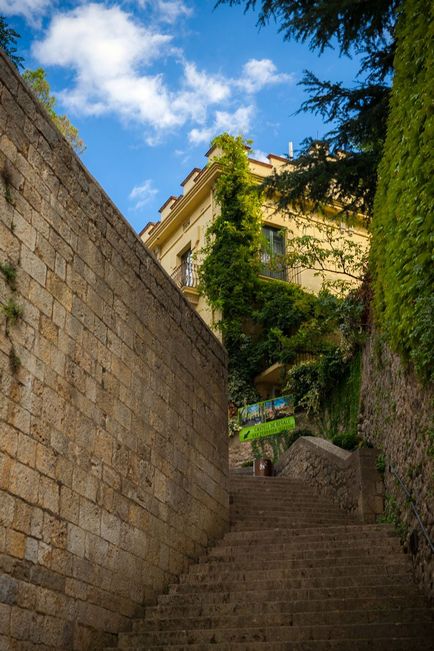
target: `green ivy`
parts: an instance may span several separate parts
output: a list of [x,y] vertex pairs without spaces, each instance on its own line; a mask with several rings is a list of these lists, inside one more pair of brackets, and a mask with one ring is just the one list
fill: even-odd
[[413,363],[420,377],[426,380],[434,380],[434,301],[433,297],[434,269],[432,256],[434,201],[434,158],[431,151],[434,138],[433,92],[432,73],[434,66],[434,5],[427,6],[426,0],[405,0],[397,32],[397,46],[395,60],[395,74],[384,154],[379,171],[379,180],[374,211],[372,249],[372,265],[374,276],[375,314],[390,344],[404,359]]
[[[224,134],[215,138],[211,145],[220,152],[216,160],[221,169],[213,192],[221,210],[207,229],[205,246],[201,252],[200,287],[212,308],[222,314],[218,323],[229,358],[229,400],[237,405],[258,400],[254,385],[254,377],[274,363],[296,364],[301,356],[315,356],[320,360],[317,369],[320,375],[311,386],[310,398],[313,402],[322,400],[323,387],[336,386],[347,374],[346,361],[351,357],[360,338],[365,312],[359,290],[351,292],[347,298],[341,299],[324,290],[317,297],[290,283],[261,278],[260,252],[264,245],[261,229],[261,194],[250,173],[246,151],[247,141]],[[302,383],[293,388],[296,394],[301,392]],[[311,368],[302,366],[301,373]]]
[[213,139],[211,146],[218,148],[222,153],[216,158],[221,170],[214,188],[214,196],[220,207],[220,212],[211,223],[206,232],[206,243],[202,252],[203,260],[200,269],[200,286],[212,308],[222,312],[222,321],[220,325],[224,332],[226,324],[244,317],[250,313],[260,268],[259,254],[261,243],[261,195],[249,172],[248,159],[246,151],[247,143],[241,136],[235,138],[225,133]]

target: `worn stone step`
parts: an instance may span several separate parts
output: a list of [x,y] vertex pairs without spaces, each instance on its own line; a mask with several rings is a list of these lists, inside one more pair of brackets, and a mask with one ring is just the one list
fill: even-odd
[[233,532],[240,535],[224,539],[213,551],[213,553],[224,553],[229,549],[233,552],[247,553],[247,549],[249,554],[266,550],[270,552],[274,551],[285,552],[301,550],[319,553],[326,552],[339,548],[354,549],[367,548],[371,545],[378,545],[381,551],[389,549],[393,551],[400,548],[399,538],[386,539],[377,541],[375,537],[366,537],[362,539],[355,537],[345,537],[341,540],[337,537],[333,536],[329,538],[312,536],[293,538],[289,535],[280,536],[277,529],[274,537],[267,535],[270,530],[264,530],[257,537],[248,536],[249,532]]
[[295,560],[307,560],[320,558],[324,559],[354,557],[356,556],[362,558],[367,562],[371,562],[376,555],[398,554],[403,555],[399,540],[390,539],[390,541],[379,543],[377,547],[364,541],[339,548],[333,543],[322,546],[317,544],[310,547],[283,543],[258,545],[250,549],[248,555],[241,545],[232,546],[227,545],[211,549],[200,559],[200,563],[205,563],[209,561],[213,563],[224,562],[243,562],[248,558],[251,564],[259,563],[265,560],[280,560],[284,561]]
[[337,576],[320,576],[280,579],[269,579],[264,577],[261,581],[256,572],[256,580],[243,581],[242,586],[235,580],[229,580],[223,583],[180,583],[169,586],[169,594],[180,593],[205,592],[229,592],[243,586],[248,590],[260,589],[269,590],[273,589],[280,590],[326,588],[330,590],[339,587],[355,587],[366,586],[407,584],[412,580],[410,568],[406,571],[401,569],[400,573],[388,576],[383,573],[381,575],[375,574],[356,575],[351,572]]
[[397,538],[396,532],[388,525],[360,525],[352,523],[350,524],[339,524],[333,527],[328,526],[326,527],[316,524],[309,527],[296,527],[285,529],[281,527],[276,527],[276,531],[263,531],[259,525],[256,530],[245,534],[235,531],[228,531],[220,544],[224,544],[227,540],[248,540],[251,542],[258,541],[262,542],[268,538],[275,540],[276,538],[288,538],[290,533],[291,539],[313,537],[323,540],[327,538],[331,540],[339,540],[343,541],[350,538],[357,540],[364,539],[368,537],[382,538]]
[[254,502],[247,502],[233,501],[230,505],[230,511],[237,514],[242,515],[247,512],[257,514],[273,513],[274,514],[292,512],[319,513],[338,513],[347,516],[348,514],[337,507],[327,502],[319,505],[317,500],[313,499],[311,501],[299,502],[292,500],[285,503],[280,502],[275,504],[268,500],[262,503]]
[[337,626],[344,625],[394,623],[433,623],[433,617],[431,611],[427,608],[405,608],[407,609],[375,610],[333,610],[318,612],[295,612],[251,613],[248,618],[244,615],[224,616],[213,615],[208,617],[197,616],[191,611],[187,617],[177,618],[166,618],[148,617],[135,626],[133,633],[138,634],[149,631],[166,631],[204,629],[240,628],[282,626],[306,626],[329,625]]
[[419,594],[415,585],[408,582],[408,576],[403,584],[393,582],[385,584],[383,580],[372,584],[354,586],[316,587],[292,588],[286,587],[282,589],[279,587],[267,588],[261,583],[257,586],[242,589],[211,592],[198,591],[189,593],[175,592],[158,596],[158,603],[162,605],[172,605],[233,603],[246,604],[257,602],[280,602],[337,599],[377,599],[395,597],[407,598],[411,600]]
[[371,565],[360,565],[348,563],[344,565],[330,565],[315,567],[306,566],[295,568],[282,567],[273,569],[257,568],[244,569],[232,568],[228,569],[217,566],[211,570],[208,566],[204,566],[202,571],[189,572],[180,577],[180,583],[187,583],[191,585],[210,583],[223,584],[236,582],[245,584],[255,582],[266,576],[266,581],[283,581],[316,578],[326,579],[335,577],[350,576],[356,577],[373,575],[389,577],[398,574],[411,574],[412,569],[408,559],[404,558],[384,564],[377,562]]
[[430,640],[434,639],[434,627],[432,623],[419,622],[413,623],[375,623],[328,625],[300,626],[278,626],[241,628],[207,629],[200,629],[169,631],[149,631],[145,633],[133,634],[119,634],[119,647],[123,649],[136,645],[145,644],[185,644],[206,643],[210,644],[221,643],[289,642],[295,641],[342,639],[352,640],[381,637],[390,639],[409,638]]
[[243,531],[263,531],[271,529],[281,529],[285,530],[295,528],[303,528],[307,529],[314,528],[318,526],[330,526],[343,525],[348,521],[344,518],[339,516],[319,516],[315,518],[290,518],[268,519],[240,520],[236,522],[230,521],[232,532]]
[[[392,639],[388,637],[384,638],[351,640],[347,639],[337,640],[323,640],[282,643],[267,642],[263,643],[216,643],[212,644],[213,651],[432,651],[432,641],[409,638]],[[210,651],[210,644],[206,644],[170,645],[132,646],[124,647],[130,651],[163,651],[168,649],[172,651]],[[110,647],[105,651],[118,651],[118,647]]]
[[[384,595],[378,597],[364,598],[326,599],[291,601],[252,601],[248,603],[237,602],[207,603],[194,604],[193,609],[191,604],[187,603],[162,605],[146,608],[146,620],[182,617],[185,618],[191,616],[192,609],[197,617],[235,616],[235,615],[247,617],[279,613],[306,613],[311,612],[316,614],[326,611],[338,611],[342,612],[354,610],[363,611],[373,611],[402,610],[406,608],[426,608],[426,602],[420,594],[414,594],[410,599],[408,594],[404,596],[389,597]],[[142,620],[137,620],[134,626],[140,628],[143,624]]]
[[[345,550],[339,550],[348,553],[337,556],[334,554],[324,557],[319,557],[315,556],[294,558],[290,557],[286,558],[279,554],[272,558],[264,557],[261,561],[261,571],[265,571],[283,568],[300,568],[339,567],[347,565],[354,566],[364,566],[368,563],[374,562],[381,565],[386,565],[390,563],[409,563],[409,558],[398,551],[391,553],[376,554],[373,550],[369,550],[371,558],[366,555],[355,556],[351,551]],[[223,568],[228,571],[252,569],[256,566],[252,561],[250,556],[241,556],[237,559],[227,560],[221,558],[217,560],[211,556],[207,556],[202,558],[200,562],[190,567],[188,571],[192,574],[200,573],[206,570],[207,572],[214,573],[217,567]]]

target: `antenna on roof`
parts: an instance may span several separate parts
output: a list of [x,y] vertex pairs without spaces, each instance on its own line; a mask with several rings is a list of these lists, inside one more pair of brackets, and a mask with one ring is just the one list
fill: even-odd
[[288,146],[289,152],[289,159],[293,160],[293,142],[291,141],[289,141],[289,148]]

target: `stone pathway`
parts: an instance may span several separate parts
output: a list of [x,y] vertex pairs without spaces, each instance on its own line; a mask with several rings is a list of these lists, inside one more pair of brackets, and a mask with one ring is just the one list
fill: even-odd
[[145,619],[135,622],[133,632],[120,635],[118,648],[133,651],[172,649],[196,651],[210,649],[221,651],[332,651],[417,651],[433,649],[434,632],[433,615],[413,582],[410,558],[402,552],[397,536],[389,525],[360,525],[325,498],[316,496],[306,483],[283,478],[258,478],[242,474],[231,476],[231,529],[222,540],[160,597],[156,606],[147,609]]

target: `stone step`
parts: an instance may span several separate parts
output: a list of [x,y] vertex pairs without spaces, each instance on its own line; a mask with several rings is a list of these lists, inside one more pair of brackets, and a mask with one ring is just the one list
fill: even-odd
[[233,532],[240,535],[237,537],[225,538],[213,551],[213,553],[224,553],[231,549],[232,553],[237,552],[243,555],[261,552],[265,550],[270,552],[274,551],[285,552],[301,550],[319,554],[336,549],[336,552],[339,547],[348,549],[367,548],[371,545],[378,544],[381,551],[389,549],[392,551],[399,549],[400,544],[398,539],[391,538],[390,541],[382,540],[376,541],[375,537],[366,537],[362,540],[355,537],[351,537],[343,538],[341,542],[338,537],[325,538],[316,536],[294,539],[289,536],[279,536],[277,531],[275,536],[266,536],[270,530],[264,529],[256,539],[248,536],[249,532]]
[[[409,638],[392,639],[388,637],[386,638],[352,640],[348,639],[334,640],[323,640],[282,643],[274,643],[270,642],[262,643],[212,643],[212,651],[432,651],[432,641]],[[147,645],[124,647],[130,651],[163,651],[169,649],[173,651],[210,651],[210,644],[201,644]],[[105,651],[118,651],[119,647],[108,647]]]
[[[326,557],[316,557],[318,556],[295,558],[285,558],[278,554],[273,558],[264,557],[261,562],[261,571],[266,571],[283,568],[300,568],[341,567],[347,565],[352,566],[364,566],[368,563],[374,562],[382,565],[386,565],[400,562],[405,563],[409,563],[409,558],[400,552],[390,553],[376,554],[373,550],[369,550],[371,554],[371,559],[365,555],[355,557],[351,550],[341,550],[342,552],[347,551],[346,555],[337,556],[333,555]],[[249,570],[256,566],[249,557],[240,557],[236,560],[217,559],[210,556],[206,556],[201,559],[199,563],[192,565],[189,569],[189,574],[194,574],[203,572],[205,567],[207,572],[214,573],[217,567],[222,568],[228,571]]]
[[[326,611],[338,611],[342,612],[354,610],[363,611],[383,611],[410,608],[426,608],[426,602],[420,594],[413,594],[410,600],[408,593],[404,596],[387,596],[383,594],[378,597],[364,598],[349,597],[344,599],[313,599],[297,601],[253,601],[246,603],[238,602],[202,603],[194,604],[193,611],[197,617],[235,616],[235,615],[248,617],[279,613],[287,614],[312,612],[316,614]],[[192,606],[188,603],[153,606],[146,609],[146,618],[149,620],[181,617],[185,618],[191,616]],[[143,621],[139,620],[134,625],[140,629]]]
[[219,546],[242,544],[243,545],[254,545],[258,543],[279,543],[284,542],[295,545],[304,544],[340,543],[344,544],[370,540],[374,542],[379,541],[398,539],[394,531],[385,527],[384,530],[366,529],[359,530],[348,525],[334,526],[315,525],[311,527],[284,528],[280,527],[272,529],[257,529],[246,532],[233,530],[226,533]]
[[219,566],[212,569],[205,565],[201,571],[189,572],[180,577],[180,583],[187,583],[191,585],[214,582],[218,585],[237,582],[247,584],[261,580],[261,576],[266,577],[267,581],[292,581],[304,578],[320,578],[350,576],[357,577],[361,575],[367,576],[372,575],[389,577],[398,574],[407,574],[411,576],[412,568],[408,559],[404,557],[398,561],[382,564],[377,562],[371,565],[349,564],[335,566],[329,565],[325,566],[289,568],[283,567],[272,569],[262,567],[257,569],[241,569],[236,568],[226,569]]
[[150,631],[168,631],[202,629],[244,628],[259,627],[267,628],[277,626],[329,626],[391,623],[433,623],[433,614],[428,608],[405,608],[407,609],[373,610],[333,610],[318,612],[280,612],[251,614],[248,618],[246,615],[224,616],[213,615],[208,617],[200,617],[191,612],[186,617],[178,618],[166,618],[148,617],[134,626],[134,634]]
[[300,481],[283,478],[260,478],[241,475],[229,478],[232,492],[230,509],[231,531],[170,587],[168,593],[159,596],[156,607],[146,608],[145,618],[134,622],[133,632],[120,634],[118,649],[137,651],[165,649],[199,651],[306,651],[432,651],[434,635],[433,615],[412,580],[410,557],[402,553],[398,537],[390,525],[364,525]]
[[316,518],[297,518],[261,519],[230,521],[232,532],[243,531],[260,531],[279,528],[280,529],[300,528],[302,527],[308,529],[319,526],[334,526],[347,523],[346,518],[335,516],[324,517],[323,515]]
[[419,622],[411,623],[375,623],[328,625],[298,626],[268,626],[243,628],[205,629],[200,629],[169,631],[149,631],[145,633],[133,634],[119,634],[119,648],[123,649],[143,644],[154,645],[189,644],[206,643],[210,644],[223,643],[289,642],[299,642],[307,640],[337,640],[341,639],[352,640],[381,637],[390,639],[409,638],[429,640],[434,638],[434,627],[432,623]]
[[242,515],[247,512],[257,514],[264,514],[271,513],[275,514],[291,512],[319,513],[336,513],[341,514],[347,517],[346,513],[328,502],[323,505],[318,504],[316,500],[312,499],[312,501],[303,503],[291,501],[285,504],[280,503],[276,504],[267,501],[261,504],[255,503],[242,503],[238,501],[231,502],[230,511],[237,514]]
[[407,584],[412,581],[410,568],[407,570],[401,569],[401,571],[392,575],[378,574],[355,574],[351,572],[337,576],[302,576],[298,578],[274,579],[263,578],[262,581],[258,576],[259,572],[256,572],[256,580],[243,581],[242,586],[234,579],[221,583],[181,583],[170,585],[169,594],[200,592],[230,592],[239,587],[243,587],[247,590],[263,589],[268,590],[286,590],[314,588],[325,588],[331,590],[335,588],[353,586],[354,588],[362,586],[390,585]]
[[357,556],[367,562],[371,562],[377,553],[382,556],[395,553],[402,555],[402,551],[398,539],[380,543],[377,547],[365,542],[356,543],[339,548],[333,543],[326,545],[315,544],[309,548],[305,545],[301,547],[288,543],[257,545],[246,553],[241,545],[232,546],[228,545],[210,549],[207,555],[200,558],[200,563],[205,563],[209,561],[214,563],[223,562],[244,562],[247,558],[252,565],[267,560],[281,560],[286,562],[291,560],[332,559],[337,559]]
[[261,582],[259,586],[250,587],[240,590],[209,592],[198,591],[188,593],[178,592],[158,596],[158,603],[164,606],[183,605],[192,604],[196,605],[230,603],[247,604],[257,602],[284,602],[335,599],[355,599],[408,598],[410,604],[413,598],[418,597],[419,593],[413,583],[409,583],[407,576],[405,584],[392,582],[386,584],[382,581],[368,585],[324,587],[284,588],[277,587],[267,588]]

